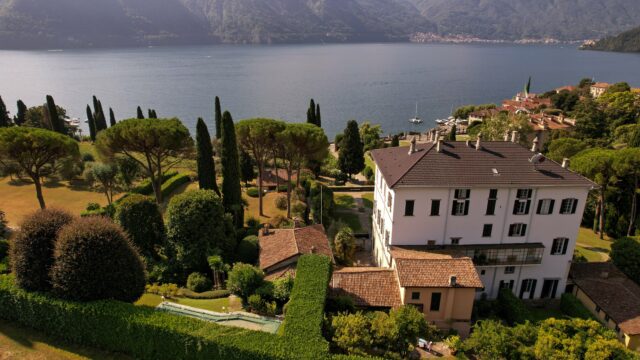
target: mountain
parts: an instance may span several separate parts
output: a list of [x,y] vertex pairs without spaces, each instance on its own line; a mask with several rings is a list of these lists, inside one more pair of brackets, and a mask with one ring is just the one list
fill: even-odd
[[485,39],[504,39],[508,40],[553,38],[565,41],[595,39],[618,33],[640,24],[640,1],[635,0],[472,0],[410,0],[425,18],[438,25],[438,32],[442,34],[466,34]]
[[638,27],[622,33],[616,36],[608,37],[602,39],[591,45],[586,45],[582,47],[583,49],[607,51],[630,52],[640,52],[640,27]]
[[411,33],[418,31],[435,31],[435,26],[421,16],[414,6],[405,0],[0,0],[0,48],[34,48],[128,46],[209,43],[267,43],[374,41],[406,41]]
[[511,40],[552,38],[562,40],[593,39],[615,34],[640,25],[640,0],[348,0],[0,0],[0,48],[50,48],[166,45],[174,44],[250,43],[254,44],[389,41],[408,41],[413,33],[425,33],[467,35],[482,39]]

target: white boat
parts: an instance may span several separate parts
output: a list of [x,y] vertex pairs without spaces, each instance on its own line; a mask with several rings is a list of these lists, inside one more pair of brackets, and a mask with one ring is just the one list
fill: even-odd
[[443,124],[447,123],[447,120],[445,119],[437,119],[434,121],[438,124]]
[[423,121],[418,115],[418,105],[416,102],[416,113],[415,117],[410,119],[409,122],[413,124],[422,124],[423,122]]

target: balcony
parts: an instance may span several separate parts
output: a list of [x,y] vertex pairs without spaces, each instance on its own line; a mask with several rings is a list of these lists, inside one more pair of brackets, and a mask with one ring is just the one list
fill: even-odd
[[541,264],[544,251],[544,245],[540,243],[523,243],[519,244],[498,244],[461,246],[457,249],[467,256],[471,258],[476,266],[503,266],[526,265],[532,265]]

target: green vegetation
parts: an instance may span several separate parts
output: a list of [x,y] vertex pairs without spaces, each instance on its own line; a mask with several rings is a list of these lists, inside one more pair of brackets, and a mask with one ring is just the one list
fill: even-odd
[[573,295],[569,293],[564,293],[561,297],[560,309],[561,309],[563,313],[573,318],[590,319],[596,320],[590,311]]
[[243,226],[244,222],[244,211],[241,193],[239,159],[235,127],[231,115],[226,110],[222,116],[222,135],[221,140],[222,144],[221,157],[223,181],[222,186],[223,200],[223,204],[225,211],[233,215],[233,219],[235,226],[239,228]]
[[628,237],[624,237],[617,240],[612,244],[611,251],[611,258],[614,264],[631,279],[640,285],[640,262],[637,260],[640,259],[640,240]]
[[205,275],[201,273],[195,272],[189,275],[187,279],[187,289],[198,293],[206,291],[211,289],[212,283],[210,279]]
[[356,249],[354,233],[352,229],[345,226],[340,229],[336,235],[333,241],[333,252],[336,259],[337,263],[342,265],[349,266],[352,264],[355,259],[355,253]]
[[219,196],[220,194],[216,180],[216,176],[215,165],[213,157],[213,148],[209,132],[207,126],[202,118],[198,118],[196,130],[197,158],[197,169],[199,186],[201,190],[214,190]]
[[43,129],[26,127],[5,127],[0,129],[0,164],[4,167],[12,164],[29,177],[35,186],[37,199],[42,210],[46,207],[42,189],[42,178],[46,175],[50,175],[52,169],[55,174],[58,165],[66,161],[79,161],[79,149],[76,141],[65,135]]
[[231,292],[239,297],[246,303],[249,297],[255,294],[257,289],[261,287],[264,283],[264,274],[262,270],[252,265],[241,263],[235,263],[229,274],[227,283],[227,287]]
[[361,139],[357,122],[355,120],[351,120],[347,123],[347,127],[344,132],[344,137],[341,143],[338,160],[338,166],[340,170],[350,178],[354,174],[360,173],[365,168],[364,155],[364,145]]
[[[163,218],[159,206],[149,197],[137,194],[131,194],[118,203],[114,217],[114,222],[120,225],[127,233],[132,241],[145,257],[149,258],[153,258],[157,257],[157,248],[165,244],[166,238],[166,233]],[[144,223],[144,227],[139,225]]]
[[640,27],[637,27],[614,36],[608,37],[600,40],[591,46],[585,47],[586,49],[595,50],[627,52],[640,52]]

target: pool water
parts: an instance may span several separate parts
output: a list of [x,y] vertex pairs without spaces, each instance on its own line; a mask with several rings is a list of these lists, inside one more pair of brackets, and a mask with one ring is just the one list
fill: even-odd
[[272,333],[276,333],[281,324],[279,320],[244,312],[218,313],[169,302],[163,302],[155,308],[158,310],[167,312],[178,315],[191,317],[207,321],[214,322],[221,325],[239,327],[251,330],[262,331]]

